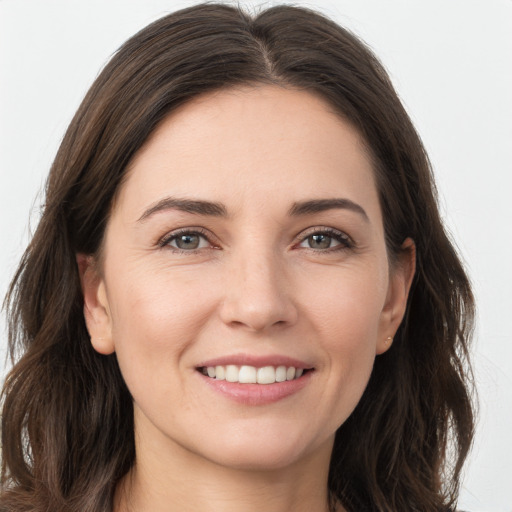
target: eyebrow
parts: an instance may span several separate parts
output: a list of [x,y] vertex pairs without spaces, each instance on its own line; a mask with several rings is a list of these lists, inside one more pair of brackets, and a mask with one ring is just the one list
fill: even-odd
[[[137,222],[142,222],[154,214],[162,211],[175,209],[185,212],[199,215],[221,217],[228,217],[227,208],[221,203],[202,200],[196,200],[171,197],[167,197],[151,205],[141,216]],[[290,209],[288,214],[294,217],[317,213],[333,209],[344,209],[352,211],[362,216],[365,221],[369,222],[369,217],[363,208],[358,204],[346,198],[333,198],[331,199],[319,199],[295,202]]]
[[289,216],[299,216],[322,212],[333,209],[344,209],[352,211],[362,216],[365,221],[369,222],[369,218],[365,210],[358,204],[346,198],[334,198],[330,199],[320,199],[297,202],[293,204],[289,211]]
[[224,204],[202,200],[185,199],[170,197],[166,197],[149,207],[138,220],[138,222],[142,222],[154,214],[163,211],[172,209],[194,214],[200,215],[222,217],[227,217],[227,211]]

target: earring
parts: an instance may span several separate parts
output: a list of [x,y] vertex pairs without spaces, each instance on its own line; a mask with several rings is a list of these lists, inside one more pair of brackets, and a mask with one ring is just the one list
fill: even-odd
[[393,341],[393,337],[389,336],[388,336],[385,341],[386,345],[391,344]]

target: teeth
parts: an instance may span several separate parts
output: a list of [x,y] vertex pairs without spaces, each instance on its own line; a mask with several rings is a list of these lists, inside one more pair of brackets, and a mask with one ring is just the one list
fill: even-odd
[[239,382],[239,369],[237,366],[233,365],[228,365],[226,366],[225,375],[225,380],[229,382]]
[[303,375],[304,370],[300,368],[281,366],[275,367],[269,366],[258,368],[246,365],[241,366],[233,365],[227,365],[225,366],[220,366],[201,368],[201,372],[205,375],[218,380],[225,380],[229,382],[268,384],[277,383],[297,379]]
[[276,379],[275,378],[275,371],[274,367],[270,366],[266,366],[268,367],[263,367],[258,369],[257,374],[257,383],[260,384],[271,384],[275,383]]
[[282,382],[286,381],[287,371],[287,370],[285,366],[278,366],[276,370],[276,382]]
[[257,375],[257,371],[255,367],[249,366],[243,366],[240,368],[238,381],[241,383],[256,383],[257,381],[256,377]]
[[215,369],[215,373],[214,377],[215,377],[219,380],[225,380],[225,370],[223,366],[216,366]]

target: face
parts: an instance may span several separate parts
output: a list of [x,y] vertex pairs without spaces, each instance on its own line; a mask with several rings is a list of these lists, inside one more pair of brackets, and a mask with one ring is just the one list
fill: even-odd
[[117,199],[105,235],[101,269],[86,268],[83,277],[86,319],[95,349],[104,354],[114,351],[134,402],[137,438],[160,454],[167,450],[230,467],[281,468],[319,452],[329,454],[335,431],[352,412],[366,387],[376,355],[388,349],[387,338],[395,333],[403,314],[413,266],[406,261],[390,267],[384,239],[383,224],[371,163],[356,131],[331,111],[325,102],[306,92],[266,86],[221,91],[198,98],[167,117],[132,161]]

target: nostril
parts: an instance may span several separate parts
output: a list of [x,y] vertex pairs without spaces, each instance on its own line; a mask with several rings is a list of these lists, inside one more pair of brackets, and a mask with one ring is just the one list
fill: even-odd
[[226,282],[225,296],[219,311],[221,320],[227,325],[234,328],[244,328],[254,332],[266,330],[270,328],[281,328],[295,324],[298,317],[298,312],[293,300],[283,290],[284,286],[280,286],[279,279],[259,273],[256,277],[253,272],[251,277],[242,280],[235,286],[231,286],[230,282]]

